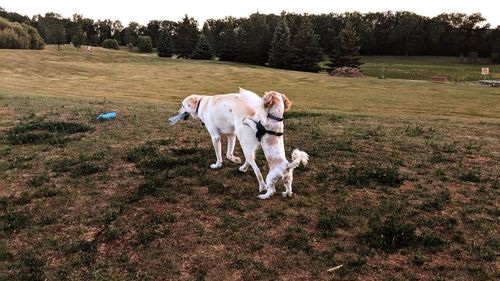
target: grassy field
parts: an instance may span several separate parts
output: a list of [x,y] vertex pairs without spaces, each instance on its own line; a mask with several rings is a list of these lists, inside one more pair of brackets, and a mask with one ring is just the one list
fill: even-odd
[[362,59],[363,65],[361,67],[365,75],[373,77],[382,77],[398,79],[425,80],[430,80],[432,76],[444,76],[450,81],[470,81],[483,79],[481,72],[481,67],[490,67],[490,74],[487,78],[500,78],[500,65],[492,65],[489,63],[467,64],[461,62],[459,58],[451,57],[405,57],[383,56],[367,56]]
[[[493,280],[498,278],[500,187],[500,90],[461,83],[442,83],[385,79],[345,79],[313,74],[226,63],[163,59],[154,56],[96,49],[92,54],[67,50],[58,52],[48,47],[45,51],[0,51],[0,280]],[[258,186],[253,172],[239,173],[236,165],[226,161],[220,170],[210,170],[214,155],[208,134],[199,122],[187,121],[170,128],[165,120],[176,111],[182,98],[191,93],[213,94],[235,91],[239,85],[258,92],[271,89],[285,93],[294,103],[285,120],[285,142],[287,154],[297,146],[311,155],[310,164],[295,171],[294,198],[283,198],[277,195],[266,201],[257,200]],[[118,118],[105,122],[94,121],[97,114],[117,110]],[[265,175],[268,170],[260,153],[257,162]]]

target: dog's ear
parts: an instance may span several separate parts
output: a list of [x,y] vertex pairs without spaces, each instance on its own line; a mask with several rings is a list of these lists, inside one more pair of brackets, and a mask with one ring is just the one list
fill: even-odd
[[277,100],[277,98],[275,92],[271,91],[270,92],[266,92],[262,99],[263,99],[263,103],[265,108],[270,108]]
[[284,104],[284,111],[285,111],[289,110],[292,104],[292,102],[285,96],[287,95],[281,94]]
[[191,95],[193,96],[188,97],[187,102],[188,106],[193,109],[193,112],[196,108],[196,106],[198,101],[198,97],[195,95]]

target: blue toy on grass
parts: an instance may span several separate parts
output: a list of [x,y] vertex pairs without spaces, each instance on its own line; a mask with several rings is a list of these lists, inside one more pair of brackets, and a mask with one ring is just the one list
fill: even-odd
[[100,114],[101,115],[97,116],[97,120],[101,120],[106,119],[115,118],[116,116],[116,112],[110,112],[112,113]]

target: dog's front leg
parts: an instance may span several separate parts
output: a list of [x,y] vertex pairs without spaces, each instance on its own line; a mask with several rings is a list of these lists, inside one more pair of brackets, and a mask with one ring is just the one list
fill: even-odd
[[215,150],[217,161],[215,164],[211,164],[210,166],[212,169],[216,169],[221,167],[222,165],[222,159],[221,144],[221,140],[220,135],[213,135],[212,138],[213,145]]
[[258,123],[250,118],[246,117],[243,119],[243,123],[251,128],[251,129],[254,133],[257,132],[257,127],[256,124]]

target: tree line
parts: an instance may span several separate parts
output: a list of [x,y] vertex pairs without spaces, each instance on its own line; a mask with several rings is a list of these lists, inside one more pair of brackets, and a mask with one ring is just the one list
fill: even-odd
[[281,15],[256,13],[244,18],[227,17],[222,19],[210,19],[205,22],[200,30],[197,20],[186,15],[181,21],[152,20],[144,26],[132,21],[126,27],[118,20],[94,20],[76,14],[71,18],[64,18],[55,13],[49,13],[31,18],[14,13],[8,13],[0,7],[0,15],[12,21],[23,22],[36,28],[47,44],[62,44],[73,42],[98,46],[102,46],[105,40],[116,40],[117,44],[123,46],[138,46],[142,37],[149,37],[153,48],[157,48],[159,56],[167,57],[175,54],[179,57],[207,59],[216,56],[221,60],[273,66],[281,68],[316,71],[318,62],[326,55],[333,59],[339,51],[340,41],[347,31],[352,33],[350,43],[357,42],[358,46],[351,46],[362,55],[437,56],[467,56],[472,53],[498,61],[500,52],[500,26],[492,28],[480,14],[446,13],[433,17],[422,16],[411,12],[392,12],[362,13],[354,12],[338,14],[334,13],[315,15],[288,13],[283,12]]

